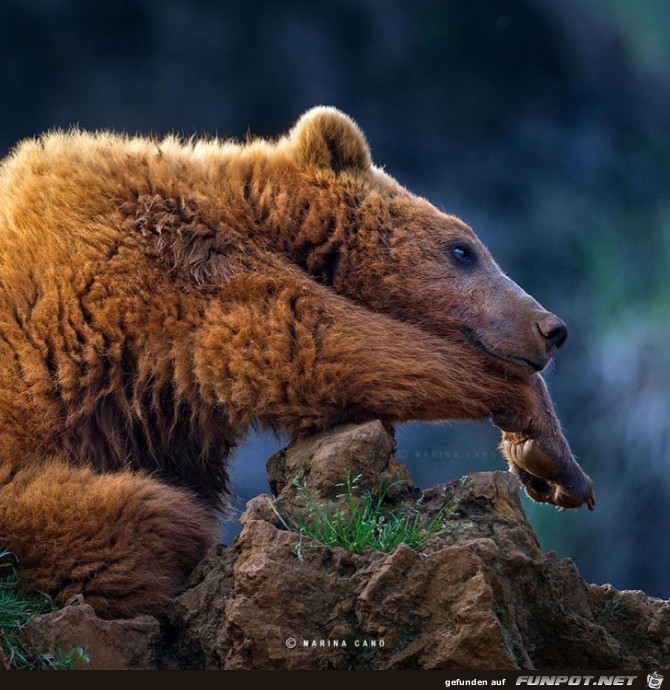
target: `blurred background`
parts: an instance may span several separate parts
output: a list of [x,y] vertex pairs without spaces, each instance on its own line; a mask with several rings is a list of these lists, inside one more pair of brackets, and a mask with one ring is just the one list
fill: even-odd
[[[670,4],[665,0],[335,0],[319,3],[306,0],[118,0],[106,3],[71,0],[4,0],[0,25],[0,152],[4,155],[17,140],[56,127],[108,128],[128,132],[274,136],[287,131],[299,114],[314,104],[334,104],[353,116],[367,133],[375,161],[413,191],[469,222],[512,278],[570,325],[570,337],[547,378],[573,450],[596,483],[599,502],[596,511],[561,512],[524,502],[544,548],[574,559],[585,580],[670,598],[670,56]],[[473,471],[505,468],[496,448],[499,434],[488,424],[415,426],[398,429],[399,453],[423,487]],[[267,436],[252,436],[237,455],[233,467],[237,505],[267,488],[264,463],[283,441]],[[236,530],[234,521],[225,529],[228,540]]]

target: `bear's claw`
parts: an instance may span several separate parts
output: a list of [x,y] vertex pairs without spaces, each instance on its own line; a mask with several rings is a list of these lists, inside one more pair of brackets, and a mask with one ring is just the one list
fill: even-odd
[[595,496],[591,480],[579,467],[571,456],[560,461],[553,458],[536,439],[515,439],[511,441],[504,437],[501,445],[501,449],[508,461],[510,469],[515,475],[530,498],[538,502],[553,504],[562,509],[575,509],[585,504],[590,511],[595,507]]

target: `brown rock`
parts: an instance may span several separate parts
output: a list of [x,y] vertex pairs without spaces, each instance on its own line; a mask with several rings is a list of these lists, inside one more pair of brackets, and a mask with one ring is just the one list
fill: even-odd
[[150,616],[141,616],[128,620],[104,620],[97,617],[92,607],[88,605],[78,595],[62,609],[55,612],[38,616],[31,621],[22,632],[22,641],[39,652],[53,654],[58,650],[64,651],[78,647],[85,647],[91,662],[82,668],[93,670],[148,670],[157,668],[154,659],[154,651],[159,647],[160,629],[158,621]]
[[266,494],[261,494],[248,501],[244,512],[240,518],[240,522],[242,525],[251,520],[261,520],[279,526],[281,522],[278,513],[273,497]]
[[[637,593],[585,585],[572,562],[543,554],[520,506],[516,482],[507,472],[482,473],[428,490],[414,507],[428,518],[442,510],[444,532],[428,541],[420,553],[402,544],[389,554],[370,550],[361,555],[324,547],[280,528],[266,497],[253,500],[243,518],[243,530],[232,547],[214,554],[193,587],[177,599],[169,614],[177,640],[176,653],[182,666],[218,669],[519,669],[576,667],[618,669],[666,667],[670,661],[670,606],[665,602]],[[604,606],[604,602],[621,599],[620,605]]]
[[352,478],[360,476],[357,486],[359,493],[368,490],[375,494],[380,488],[392,486],[389,492],[389,498],[405,495],[414,485],[409,471],[393,458],[395,443],[394,436],[377,420],[363,424],[347,424],[292,442],[288,447],[271,457],[267,463],[269,484],[281,507],[290,512],[296,498],[294,479],[307,485],[312,493],[334,501],[344,490],[342,484],[346,477]]

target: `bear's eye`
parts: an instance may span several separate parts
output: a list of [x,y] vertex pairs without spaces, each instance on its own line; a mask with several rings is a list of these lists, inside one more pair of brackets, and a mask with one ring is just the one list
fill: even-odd
[[472,248],[465,244],[456,244],[451,247],[449,251],[451,256],[455,263],[464,266],[472,266],[476,261],[476,255],[472,249]]

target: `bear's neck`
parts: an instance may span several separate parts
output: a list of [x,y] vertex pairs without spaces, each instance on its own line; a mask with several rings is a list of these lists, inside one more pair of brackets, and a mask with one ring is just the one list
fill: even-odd
[[344,252],[351,250],[358,228],[357,199],[345,199],[346,193],[343,189],[334,191],[328,187],[306,186],[289,178],[259,191],[247,201],[257,220],[257,226],[269,248],[286,256],[291,262],[304,270],[316,280],[327,285],[335,285],[341,277]]

